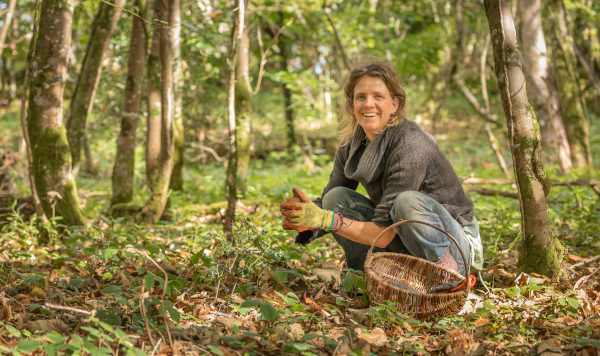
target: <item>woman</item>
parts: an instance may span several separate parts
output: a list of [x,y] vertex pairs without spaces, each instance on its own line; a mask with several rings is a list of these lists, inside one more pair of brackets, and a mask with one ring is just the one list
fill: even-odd
[[[284,229],[298,231],[296,243],[306,244],[330,231],[345,251],[348,268],[362,270],[371,243],[387,227],[401,220],[420,220],[441,228],[456,238],[472,267],[482,269],[483,255],[478,225],[473,213],[473,203],[466,195],[454,170],[432,136],[404,117],[406,95],[399,83],[398,75],[387,62],[373,61],[356,66],[351,72],[345,88],[347,120],[341,130],[341,144],[336,154],[333,171],[321,197],[313,202],[308,201],[298,189],[293,192],[302,201],[284,203],[279,207],[284,218]],[[444,267],[466,274],[464,264],[458,248],[446,235],[431,227],[416,223],[407,223],[389,230],[379,239],[374,251],[400,252],[426,259]],[[359,182],[367,190],[368,198],[356,192]]]

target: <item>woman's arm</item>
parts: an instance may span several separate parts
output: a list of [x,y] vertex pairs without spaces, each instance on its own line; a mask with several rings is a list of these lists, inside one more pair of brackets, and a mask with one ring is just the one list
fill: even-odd
[[[366,222],[343,219],[343,225],[340,220],[341,227],[336,233],[352,241],[367,245],[371,245],[380,233],[386,229],[372,222]],[[394,239],[396,232],[392,229],[390,229],[381,237],[375,246],[377,247],[384,248]]]

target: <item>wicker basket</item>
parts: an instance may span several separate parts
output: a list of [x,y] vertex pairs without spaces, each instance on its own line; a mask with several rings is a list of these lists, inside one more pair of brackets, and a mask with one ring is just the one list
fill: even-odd
[[[465,304],[469,291],[469,282],[466,289],[442,294],[434,293],[428,293],[431,289],[446,283],[454,283],[464,279],[458,272],[437,265],[427,260],[404,254],[387,252],[373,253],[373,249],[378,240],[387,230],[406,223],[420,223],[439,230],[449,237],[457,246],[463,259],[467,276],[469,275],[469,265],[460,246],[454,237],[442,229],[427,223],[415,220],[403,220],[388,227],[374,240],[370,249],[364,266],[367,291],[370,301],[384,303],[388,300],[397,302],[398,312],[414,316],[419,319],[424,320],[434,316],[440,317],[452,314],[457,314]],[[392,284],[393,281],[401,285],[409,287],[404,289]]]

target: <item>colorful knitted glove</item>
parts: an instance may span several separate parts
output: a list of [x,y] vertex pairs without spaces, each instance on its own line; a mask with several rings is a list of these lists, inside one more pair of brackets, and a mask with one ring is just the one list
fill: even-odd
[[295,188],[294,187],[293,192],[302,202],[291,202],[280,204],[280,211],[285,218],[283,224],[284,229],[296,230],[300,232],[316,229],[321,229],[328,231],[331,229],[334,221],[334,213],[331,211],[322,209],[312,202],[308,201],[302,192]]

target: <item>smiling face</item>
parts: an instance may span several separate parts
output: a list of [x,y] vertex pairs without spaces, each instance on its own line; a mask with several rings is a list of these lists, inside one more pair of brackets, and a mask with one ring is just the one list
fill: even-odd
[[354,89],[353,107],[354,111],[354,115],[358,123],[364,130],[369,140],[373,141],[382,128],[386,125],[391,115],[399,108],[399,102],[398,98],[393,98],[383,80],[377,77],[365,75],[358,80]]

